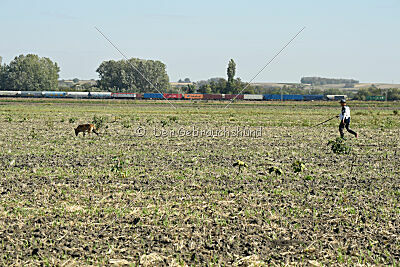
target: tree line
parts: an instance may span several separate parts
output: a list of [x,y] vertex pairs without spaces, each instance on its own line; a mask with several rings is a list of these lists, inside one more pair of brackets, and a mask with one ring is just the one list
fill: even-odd
[[[117,92],[149,92],[164,91],[169,88],[169,78],[166,72],[166,68],[165,64],[159,61],[147,60],[134,58],[127,60],[122,60],[116,61],[112,60],[102,62],[96,70],[100,77],[95,87],[85,87],[86,92],[93,89],[97,90]],[[57,64],[53,62],[48,58],[32,54],[16,56],[9,64],[0,65],[0,90],[21,91],[53,91],[58,90],[58,82],[60,69]]]
[[301,79],[301,83],[304,84],[320,85],[333,84],[349,84],[347,85],[355,84],[359,83],[359,81],[352,79],[342,79],[332,78],[312,77],[302,77]]
[[[301,84],[285,85],[281,87],[267,87],[250,85],[239,78],[235,78],[236,72],[236,64],[233,59],[229,60],[226,72],[227,78],[212,78],[176,88],[172,88],[169,83],[169,77],[166,71],[166,65],[160,61],[131,58],[133,59],[116,61],[112,60],[102,62],[96,71],[99,75],[96,85],[82,86],[85,91],[97,90],[117,92],[159,92],[221,94],[284,94],[347,95],[352,99],[365,100],[367,96],[373,96],[384,95],[389,100],[400,100],[400,89],[395,88],[384,90],[380,89],[373,85],[369,88],[359,89],[357,93],[347,91],[339,89],[314,89],[308,90],[304,89],[304,83],[318,84],[322,82],[326,84],[337,83],[358,83],[358,81],[350,79],[331,79],[316,77],[302,77]],[[32,54],[16,56],[9,64],[0,65],[0,90],[23,91],[49,91],[58,90],[59,66],[48,58]],[[190,78],[186,78],[184,82],[190,82]]]
[[388,101],[400,100],[400,89],[398,88],[380,89],[378,88],[374,85],[370,86],[372,87],[367,88],[363,88],[359,89],[357,93],[353,96],[353,99],[358,100],[366,100],[368,95],[369,96],[385,96],[385,99],[386,97]]

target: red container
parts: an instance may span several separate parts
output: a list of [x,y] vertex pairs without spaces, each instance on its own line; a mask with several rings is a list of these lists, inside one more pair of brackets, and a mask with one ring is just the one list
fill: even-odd
[[164,96],[166,99],[180,99],[182,98],[182,94],[181,94],[165,93]]
[[143,95],[138,93],[136,93],[136,99],[142,99],[143,97]]
[[233,94],[225,94],[224,97],[224,99],[229,99],[227,100],[236,99],[244,99],[244,95],[240,94],[239,95]]
[[203,97],[203,99],[210,100],[218,100],[222,99],[222,95],[220,94],[204,94]]

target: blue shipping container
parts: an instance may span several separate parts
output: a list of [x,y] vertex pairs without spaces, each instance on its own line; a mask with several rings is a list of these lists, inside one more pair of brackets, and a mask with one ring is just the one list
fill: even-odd
[[303,100],[303,95],[283,95],[283,100]]
[[148,99],[163,99],[163,94],[159,93],[144,93],[143,98]]
[[266,100],[281,100],[281,95],[273,94],[265,94],[264,96],[263,94],[263,99]]
[[323,100],[324,98],[324,96],[322,95],[304,95],[304,100],[308,101],[315,100]]

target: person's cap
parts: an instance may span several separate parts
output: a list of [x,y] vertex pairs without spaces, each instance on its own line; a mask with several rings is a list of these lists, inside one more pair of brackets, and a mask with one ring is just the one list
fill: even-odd
[[346,103],[346,100],[345,99],[341,99],[340,102],[341,103]]

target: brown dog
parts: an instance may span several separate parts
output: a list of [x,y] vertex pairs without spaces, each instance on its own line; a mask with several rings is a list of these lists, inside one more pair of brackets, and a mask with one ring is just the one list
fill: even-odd
[[84,125],[80,125],[76,128],[75,129],[75,133],[77,137],[80,132],[83,132],[84,137],[87,131],[89,135],[92,131],[93,132],[97,135],[99,134],[97,133],[94,125],[92,124],[82,124]]

